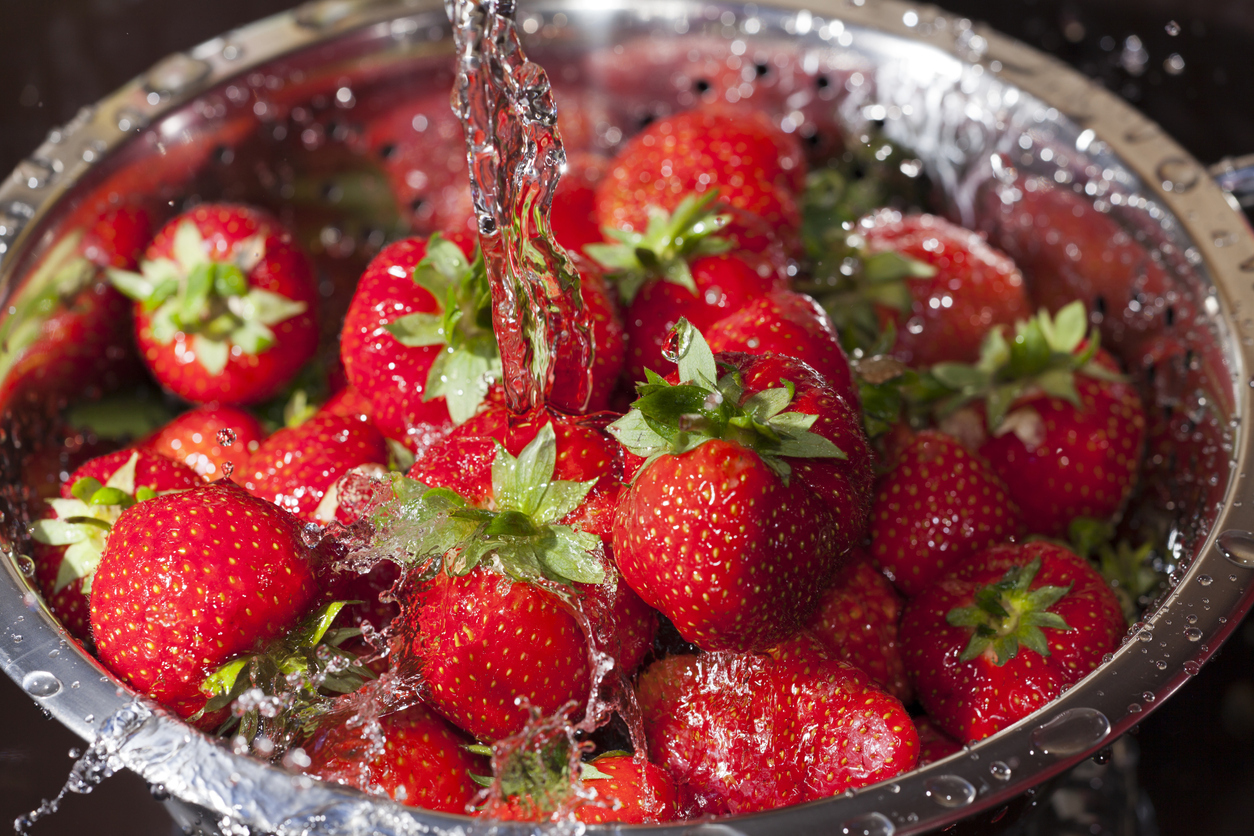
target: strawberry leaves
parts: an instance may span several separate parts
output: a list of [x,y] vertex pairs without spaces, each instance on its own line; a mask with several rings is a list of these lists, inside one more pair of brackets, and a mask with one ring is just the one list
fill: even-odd
[[172,243],[173,258],[159,258],[142,262],[140,273],[111,268],[109,280],[124,294],[138,303],[150,314],[153,339],[164,345],[173,342],[180,333],[189,336],[198,363],[212,375],[222,374],[234,347],[249,355],[261,354],[276,343],[272,327],[305,311],[306,304],[250,285],[248,275],[265,257],[265,236],[258,234],[237,243],[225,257],[210,258],[210,249],[195,223],[189,220],[178,225]]
[[678,365],[679,384],[672,384],[652,371],[646,371],[646,381],[637,387],[638,397],[629,413],[609,426],[609,431],[632,452],[651,461],[662,455],[681,455],[713,439],[732,440],[754,451],[786,482],[792,470],[785,458],[845,458],[845,454],[830,440],[810,431],[818,416],[785,411],[796,393],[791,382],[784,380],[781,387],[759,391],[748,397],[738,374],[732,372],[719,376],[718,363],[699,331],[684,319],[673,330],[666,349],[667,357]]
[[393,487],[398,499],[384,507],[375,517],[376,527],[403,541],[399,553],[401,562],[419,565],[426,563],[453,576],[465,575],[486,559],[505,576],[525,582],[602,583],[605,579],[600,537],[556,522],[580,507],[596,481],[576,482],[552,479],[556,463],[556,436],[550,423],[515,457],[498,444],[492,470],[495,509],[477,508],[448,488],[428,488],[415,480],[402,478]]
[[602,230],[607,238],[617,242],[613,244],[588,244],[584,251],[607,270],[607,277],[616,282],[624,304],[630,304],[645,283],[655,277],[685,287],[695,295],[697,291],[689,266],[690,261],[702,256],[720,254],[732,249],[731,241],[716,234],[731,220],[729,215],[716,213],[712,207],[718,196],[718,189],[712,189],[702,194],[690,194],[683,199],[671,214],[655,206],[650,206],[647,228],[643,233],[609,227]]
[[973,605],[951,609],[945,617],[951,626],[973,628],[970,640],[960,656],[960,661],[969,662],[983,655],[999,667],[1015,657],[1022,645],[1044,657],[1050,656],[1049,644],[1041,628],[1072,630],[1062,617],[1048,610],[1070,591],[1072,586],[1042,586],[1032,590],[1030,586],[1042,566],[1039,556],[1028,565],[1009,568],[1001,579],[976,591]]
[[502,367],[491,319],[491,295],[482,254],[478,252],[473,262],[468,262],[459,247],[436,234],[429,239],[425,256],[413,270],[412,280],[432,294],[440,308],[438,313],[411,313],[395,320],[385,328],[399,342],[407,346],[446,346],[430,367],[424,392],[424,400],[444,397],[454,424],[459,424],[473,416],[486,396],[490,383],[502,377]]

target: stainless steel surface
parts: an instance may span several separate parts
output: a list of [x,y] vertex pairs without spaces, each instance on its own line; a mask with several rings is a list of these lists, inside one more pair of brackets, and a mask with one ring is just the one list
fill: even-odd
[[[1115,215],[1170,267],[1182,298],[1199,313],[1185,335],[1197,343],[1187,391],[1174,393],[1176,410],[1193,415],[1211,464],[1197,474],[1181,461],[1181,501],[1191,495],[1197,507],[1159,509],[1179,517],[1174,544],[1183,567],[1170,592],[1111,661],[1043,710],[975,747],[894,781],[839,798],[709,825],[657,828],[668,833],[778,833],[843,828],[848,832],[909,834],[939,828],[980,810],[994,809],[1110,742],[1174,692],[1211,656],[1250,605],[1254,589],[1254,507],[1241,499],[1250,496],[1248,411],[1254,323],[1254,237],[1223,191],[1163,132],[1116,98],[1050,58],[935,9],[887,0],[832,0],[807,4],[785,0],[770,7],[671,3],[606,3],[595,9],[559,2],[525,5],[519,15],[533,19],[537,57],[575,67],[587,51],[608,55],[614,42],[760,45],[824,67],[845,81],[862,73],[866,86],[847,84],[843,116],[884,118],[886,130],[922,155],[955,213],[971,223],[989,221],[980,201],[998,187],[1023,135],[1050,149],[1052,161],[1018,163],[1021,173],[1101,182],[1101,196],[1120,195]],[[450,52],[440,3],[324,0],[243,28],[168,60],[85,113],[42,146],[0,186],[0,292],[6,300],[60,233],[57,223],[99,170],[195,130],[205,117],[189,104],[260,67],[278,77],[334,65],[353,86],[383,71],[404,72]],[[434,827],[484,829],[480,824],[376,801],[242,758],[158,712],[131,706],[131,696],[63,634],[48,614],[9,548],[0,569],[0,667],[58,719],[89,741],[112,721],[121,762],[177,795],[258,829],[281,832],[415,833]],[[658,89],[674,97],[665,72],[621,95],[646,101]],[[632,107],[613,113],[627,131]]]

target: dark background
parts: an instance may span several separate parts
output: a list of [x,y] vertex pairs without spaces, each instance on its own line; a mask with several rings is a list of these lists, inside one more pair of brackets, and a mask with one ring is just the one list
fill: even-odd
[[[1254,151],[1254,0],[946,0],[948,9],[989,24],[1063,59],[1136,104],[1206,163]],[[0,174],[7,172],[40,143],[51,128],[69,120],[80,107],[97,100],[172,51],[185,49],[231,28],[287,8],[285,0],[217,0],[211,3],[177,3],[170,0],[0,0]],[[1226,647],[1184,690],[1144,722],[1137,733],[1142,754],[1141,783],[1155,807],[1162,836],[1246,836],[1254,830],[1254,622],[1247,620]],[[84,744],[47,717],[11,682],[0,675],[0,828],[60,788],[72,762],[67,752]],[[70,796],[60,813],[33,828],[38,836],[89,833],[167,834],[173,827],[140,779],[128,773],[109,780],[91,796]]]

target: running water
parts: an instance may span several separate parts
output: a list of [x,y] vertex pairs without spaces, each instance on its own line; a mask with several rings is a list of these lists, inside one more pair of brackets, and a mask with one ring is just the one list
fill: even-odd
[[507,406],[520,415],[542,406],[553,377],[553,360],[559,353],[571,355],[588,373],[582,378],[577,400],[585,405],[590,394],[593,353],[590,322],[580,294],[578,273],[564,250],[554,242],[549,226],[550,206],[567,158],[558,132],[556,108],[545,71],[524,55],[513,18],[514,0],[446,0],[455,40],[458,68],[451,104],[465,131],[473,203],[492,292],[494,326],[501,354]]

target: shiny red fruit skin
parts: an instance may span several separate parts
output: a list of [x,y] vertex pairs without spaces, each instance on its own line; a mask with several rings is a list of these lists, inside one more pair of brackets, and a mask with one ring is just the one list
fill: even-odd
[[[84,579],[79,577],[57,591],[56,585],[66,547],[33,542],[32,546],[36,569],[36,579],[41,593],[52,611],[71,633],[81,639],[90,639],[90,596],[83,592]],[[159,492],[185,489],[201,484],[196,474],[183,465],[151,452],[140,451],[135,472],[137,486],[147,486]],[[125,449],[91,459],[76,469],[60,487],[60,496],[64,499],[72,498],[71,488],[79,479],[91,477],[103,484],[135,454],[135,450]],[[49,508],[46,516],[55,516]]]
[[617,822],[632,824],[660,823],[674,820],[677,816],[677,801],[674,783],[664,769],[647,761],[638,761],[630,756],[607,756],[594,759],[593,766],[610,777],[586,782],[585,786],[597,792],[596,801],[576,809],[575,818],[579,821],[590,824]]
[[614,554],[624,578],[648,604],[669,617],[684,638],[707,650],[759,650],[771,647],[797,631],[813,613],[833,572],[865,530],[871,479],[870,453],[854,410],[809,367],[790,358],[725,354],[717,358],[739,369],[745,384],[745,399],[786,379],[797,387],[789,410],[819,416],[811,430],[832,440],[848,459],[789,459],[792,471],[788,485],[752,451],[731,441],[712,440],[679,456],[663,455],[638,473],[620,501],[613,532]]
[[919,743],[913,724],[899,701],[879,689],[865,673],[828,655],[815,641],[804,634],[769,653],[718,653],[668,656],[654,663],[640,676],[639,697],[651,756],[675,778],[682,812],[689,816],[750,813],[827,797],[884,780],[915,767]]
[[341,331],[341,356],[346,376],[352,386],[371,400],[373,422],[387,436],[416,450],[422,428],[447,428],[451,422],[443,398],[426,401],[423,396],[430,367],[443,348],[439,346],[404,346],[384,328],[400,317],[413,313],[433,313],[441,309],[431,293],[411,280],[413,270],[426,254],[426,238],[411,237],[390,244],[371,261],[360,279]]
[[317,586],[301,535],[302,526],[294,516],[228,482],[218,482],[138,503],[123,513],[113,529],[93,587],[91,624],[100,660],[129,685],[186,718],[203,707],[207,698],[199,687],[208,675],[235,656],[256,649],[295,625],[317,597]]
[[898,635],[900,619],[905,603],[888,579],[876,569],[865,550],[857,548],[848,564],[838,572],[834,581],[825,592],[817,612],[805,629],[822,643],[830,654],[866,672],[876,683],[903,703],[909,703],[914,693],[907,676]]
[[[1079,408],[1067,401],[1038,392],[1018,399],[1006,419],[1020,429],[985,438],[978,450],[1006,486],[1010,498],[1018,505],[1027,531],[1065,539],[1071,521],[1079,516],[1105,520],[1115,518],[1122,510],[1138,479],[1145,436],[1146,419],[1141,399],[1132,383],[1100,380],[1078,373],[1074,380],[1081,404]],[[1109,369],[1117,367],[1104,352],[1097,357]]]
[[872,511],[871,550],[877,565],[887,573],[904,596],[913,597],[952,567],[957,567],[978,552],[1016,537],[1022,530],[1018,508],[1009,497],[1004,483],[981,457],[968,451],[954,438],[935,430],[924,430],[916,434],[897,456],[892,469],[880,479]]
[[664,376],[675,370],[675,365],[663,357],[662,351],[668,335],[682,317],[704,333],[720,320],[740,310],[765,294],[788,288],[788,279],[769,258],[749,253],[729,253],[695,258],[689,265],[696,291],[668,281],[654,279],[644,285],[628,307],[625,318],[628,354],[628,371],[634,381],[645,380],[644,370],[649,369]]
[[886,308],[880,308],[881,320],[895,322],[897,338],[893,348],[894,356],[911,366],[925,368],[940,362],[976,362],[984,335],[995,325],[1008,325],[1031,316],[1033,311],[1021,273],[1010,258],[988,244],[982,236],[937,216],[924,214],[904,215],[892,209],[882,209],[862,219],[857,226],[870,252],[895,251],[933,266],[937,272],[933,277],[905,279],[913,305],[909,315]]
[[465,576],[451,577],[443,573],[413,589],[402,602],[402,618],[407,623],[400,633],[397,663],[405,670],[415,665],[426,685],[428,703],[458,726],[483,742],[492,742],[521,731],[528,718],[528,710],[514,701],[521,698],[547,716],[571,702],[582,706],[589,694],[591,670],[586,636],[570,610],[552,593],[525,583],[516,583],[489,569],[478,566]]
[[151,372],[163,386],[191,403],[253,404],[275,395],[313,354],[316,348],[318,295],[311,262],[277,220],[266,211],[238,204],[203,204],[167,223],[156,235],[145,253],[145,259],[172,258],[174,233],[185,220],[193,222],[213,252],[228,253],[235,244],[258,234],[264,239],[264,256],[246,277],[251,287],[269,291],[305,305],[305,310],[271,327],[276,339],[273,345],[257,355],[232,352],[221,374],[211,375],[196,361],[191,340],[180,333],[171,343],[162,345],[152,336],[151,317],[138,302],[133,306],[137,345]]
[[942,759],[962,750],[962,745],[957,741],[937,727],[926,714],[913,718],[918,733],[920,745],[919,763],[920,767]]
[[750,302],[735,312],[713,324],[704,334],[712,352],[733,351],[758,354],[769,352],[802,360],[818,371],[839,394],[852,404],[857,405],[860,397],[848,361],[830,317],[816,301],[807,295],[788,290],[774,290]]
[[[176,417],[142,441],[140,446],[191,467],[208,482],[226,475],[224,467],[229,461],[233,468],[241,466],[267,435],[259,420],[251,413],[238,408],[210,404],[190,410]],[[224,431],[233,435],[233,440],[224,446],[221,435]]]
[[[1120,605],[1104,579],[1088,562],[1062,547],[1042,540],[1020,545],[1004,545],[988,549],[930,586],[908,603],[900,630],[906,661],[919,700],[935,723],[945,732],[964,744],[983,739],[1019,720],[1057,697],[1064,687],[1076,683],[1099,665],[1103,655],[1115,649],[1127,626]],[[1061,616],[1072,630],[1044,629],[1051,655],[1044,657],[1022,646],[1015,657],[999,668],[987,653],[967,662],[958,661],[972,634],[972,628],[951,626],[945,619],[950,610],[971,605],[978,590],[1001,579],[1009,568],[1026,565],[1038,557],[1042,564],[1030,588],[1052,585],[1072,588],[1048,610]]]
[[316,512],[327,491],[347,472],[355,467],[372,464],[386,467],[389,452],[382,436],[371,424],[321,411],[307,421],[294,427],[280,429],[264,441],[241,465],[234,478],[250,493],[274,503],[307,522],[328,523],[330,519],[318,519]]
[[553,382],[548,394],[548,402],[557,409],[574,414],[600,411],[608,408],[610,397],[617,384],[626,361],[626,340],[623,321],[619,312],[615,293],[598,266],[590,259],[574,254],[570,254],[580,277],[582,301],[590,319],[593,353],[590,394],[586,403],[580,400],[581,386],[588,373],[586,363],[572,352],[558,349],[554,358]]
[[379,722],[384,741],[384,752],[371,753],[371,743],[362,737],[360,726],[352,727],[346,723],[336,723],[320,731],[302,747],[312,762],[302,771],[321,779],[348,785],[366,792],[381,792],[393,800],[408,806],[463,815],[480,789],[470,778],[470,774],[489,774],[490,767],[485,760],[466,751],[464,747],[473,741],[425,705],[419,703],[380,718]]

